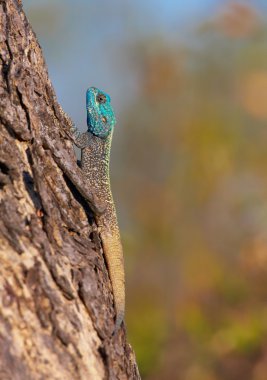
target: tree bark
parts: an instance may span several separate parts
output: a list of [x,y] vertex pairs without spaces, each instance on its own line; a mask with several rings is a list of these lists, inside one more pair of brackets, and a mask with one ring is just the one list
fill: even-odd
[[103,209],[81,175],[72,146],[66,132],[71,122],[58,105],[47,71],[41,49],[18,0],[0,0],[0,161],[0,376],[1,380],[14,379],[18,380],[45,379],[71,380],[82,379],[140,379],[133,351],[126,341],[126,333],[124,325],[115,336],[111,335],[114,328],[114,313],[112,292],[108,274],[101,250],[101,245],[94,216]]

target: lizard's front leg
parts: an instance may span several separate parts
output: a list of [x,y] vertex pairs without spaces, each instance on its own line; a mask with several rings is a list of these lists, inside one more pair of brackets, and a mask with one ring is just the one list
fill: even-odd
[[83,149],[90,146],[90,145],[92,141],[92,134],[89,132],[88,131],[83,133],[79,132],[76,126],[74,124],[69,131],[67,133],[69,137],[70,137],[72,141],[78,148]]

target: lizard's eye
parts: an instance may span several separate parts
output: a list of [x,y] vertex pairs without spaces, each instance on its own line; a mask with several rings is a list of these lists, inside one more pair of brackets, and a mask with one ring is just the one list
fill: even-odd
[[104,124],[108,123],[107,122],[107,118],[104,116],[103,115],[101,119]]
[[98,94],[96,98],[97,102],[101,104],[105,103],[106,101],[106,96],[103,94]]

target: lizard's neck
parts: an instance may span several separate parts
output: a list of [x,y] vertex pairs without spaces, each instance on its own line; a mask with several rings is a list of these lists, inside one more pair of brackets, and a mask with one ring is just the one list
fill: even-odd
[[105,139],[100,138],[96,136],[92,135],[92,139],[90,145],[82,150],[82,168],[88,180],[90,185],[100,200],[105,202],[107,206],[105,214],[105,218],[111,228],[114,223],[114,217],[116,220],[116,214],[110,186],[109,166],[110,162],[110,153],[111,149],[112,137],[113,132],[111,132],[109,136]]
[[103,139],[93,135],[91,137],[90,145],[82,150],[82,168],[87,177],[93,185],[96,185],[96,192],[99,187],[105,186],[107,179],[109,182],[109,169],[110,155],[112,139],[112,131],[107,138]]

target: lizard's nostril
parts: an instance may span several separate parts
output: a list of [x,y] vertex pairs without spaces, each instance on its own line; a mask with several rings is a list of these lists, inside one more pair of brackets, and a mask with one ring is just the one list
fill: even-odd
[[104,116],[103,115],[101,119],[102,121],[102,122],[106,124],[107,122],[107,118]]

